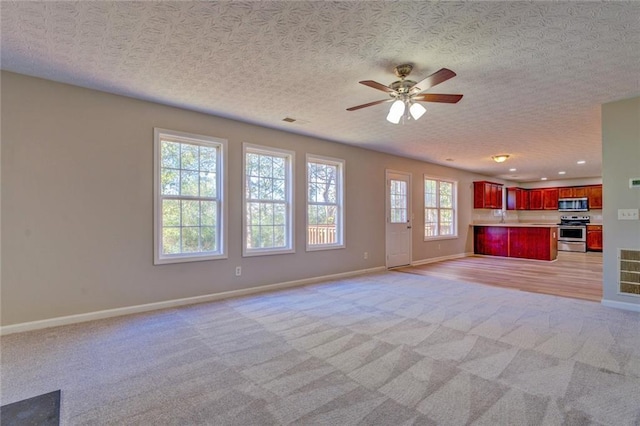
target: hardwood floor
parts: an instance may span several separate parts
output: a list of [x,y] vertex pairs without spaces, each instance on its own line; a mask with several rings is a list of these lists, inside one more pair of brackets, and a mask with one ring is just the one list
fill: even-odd
[[509,258],[474,256],[397,269],[401,272],[423,275],[429,275],[508,288],[513,288],[528,292],[541,293],[600,302],[602,298],[602,253],[591,252],[585,253],[559,252],[557,261],[551,262],[537,261]]

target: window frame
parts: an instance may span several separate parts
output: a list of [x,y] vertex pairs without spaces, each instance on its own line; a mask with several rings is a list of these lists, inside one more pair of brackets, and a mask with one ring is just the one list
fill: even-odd
[[[344,194],[345,190],[345,171],[346,161],[342,159],[308,153],[306,156],[305,168],[306,192],[305,196],[306,200],[305,219],[305,231],[306,251],[316,251],[338,249],[346,248],[345,237],[345,198]],[[337,167],[336,185],[336,195],[338,214],[337,213],[338,225],[336,228],[336,243],[328,244],[309,244],[309,205],[335,205],[333,204],[309,202],[309,189],[310,185],[309,178],[309,163],[325,164]]]
[[[428,241],[454,239],[459,238],[458,231],[458,206],[459,202],[458,197],[458,181],[450,178],[438,177],[425,174],[423,177],[422,193],[423,201],[423,240]],[[428,208],[437,210],[438,214],[438,227],[439,233],[441,228],[440,223],[440,212],[442,208],[440,205],[440,182],[444,182],[452,184],[452,196],[453,206],[451,209],[453,212],[453,234],[449,235],[426,236],[425,231],[427,224],[426,219],[427,221],[426,209]],[[436,181],[437,185],[437,194],[436,192],[437,207],[426,206],[426,180]]]
[[[288,150],[248,143],[243,143],[242,166],[242,257],[248,257],[269,255],[288,254],[295,253],[295,217],[294,213],[295,199],[295,181],[294,177],[295,171],[295,152]],[[285,229],[287,246],[284,248],[247,248],[247,182],[246,165],[247,153],[253,153],[281,157],[285,157],[285,186],[286,200],[285,200],[288,223]]]
[[[159,128],[154,128],[154,225],[154,265],[223,259],[228,258],[227,217],[228,210],[227,201],[227,181],[226,170],[228,150],[228,143],[227,139]],[[163,240],[162,235],[163,224],[162,207],[162,201],[166,198],[161,193],[161,173],[162,169],[161,144],[162,140],[169,140],[173,142],[191,144],[202,146],[215,147],[218,151],[216,162],[217,214],[216,230],[218,251],[212,252],[192,252],[166,255],[162,253]],[[176,195],[169,198],[182,200],[183,199],[200,200],[210,198]]]

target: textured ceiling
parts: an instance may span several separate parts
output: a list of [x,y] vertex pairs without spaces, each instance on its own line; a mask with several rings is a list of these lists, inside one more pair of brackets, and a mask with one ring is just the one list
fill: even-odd
[[[516,181],[537,181],[543,176],[556,180],[561,169],[567,172],[564,178],[601,176],[601,141],[600,104],[640,95],[640,2],[289,2],[15,2],[1,1],[2,69],[200,111],[271,127],[419,159]],[[385,121],[389,103],[347,113],[346,108],[387,97],[383,92],[358,84],[359,80],[374,80],[387,85],[396,79],[392,67],[407,62],[415,65],[411,77],[415,82],[444,67],[454,70],[457,76],[427,91],[431,93],[461,93],[465,96],[457,105],[426,103],[427,113],[419,120],[396,126]],[[502,152],[512,156],[505,164],[495,164],[489,157]],[[294,124],[281,121],[286,116],[298,119]],[[576,160],[586,160],[586,165],[578,166]]]

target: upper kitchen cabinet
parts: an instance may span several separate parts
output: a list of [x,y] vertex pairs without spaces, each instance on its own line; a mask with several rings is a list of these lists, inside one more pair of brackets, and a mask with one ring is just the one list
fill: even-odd
[[559,192],[559,198],[583,198],[588,196],[588,187],[562,187],[558,188]]
[[595,186],[590,186],[585,189],[587,189],[588,205],[590,209],[602,209],[603,207],[602,185],[593,185]]
[[501,184],[485,181],[474,181],[474,208],[479,209],[502,209],[502,199],[503,185]]
[[558,196],[559,192],[558,188],[542,188],[540,189],[533,189],[529,190],[529,210],[558,210]]
[[543,210],[558,210],[558,204],[559,192],[558,188],[544,188],[543,191]]
[[525,189],[521,188],[511,187],[507,189],[507,210],[529,210],[529,191]]

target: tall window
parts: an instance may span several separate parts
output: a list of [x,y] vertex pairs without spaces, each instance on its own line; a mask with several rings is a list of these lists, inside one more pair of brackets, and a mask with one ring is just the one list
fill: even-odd
[[224,219],[223,166],[227,140],[160,129],[154,131],[155,209],[154,213],[155,235],[154,264],[159,264],[214,259],[226,257],[226,247],[223,229]]
[[292,173],[294,157],[293,152],[244,144],[244,235],[243,256],[267,254],[294,253],[293,238],[293,188]]
[[343,206],[344,178],[344,160],[308,155],[307,160],[307,250],[317,250],[344,247],[344,210]]
[[424,183],[424,195],[425,211],[424,215],[425,225],[424,240],[439,238],[453,237],[457,236],[456,203],[457,182],[431,178],[425,176]]

